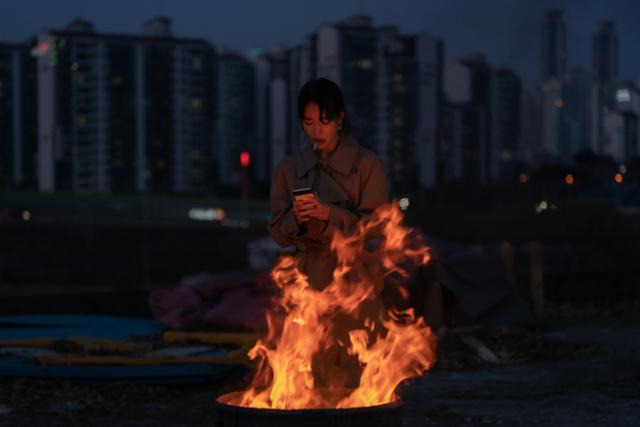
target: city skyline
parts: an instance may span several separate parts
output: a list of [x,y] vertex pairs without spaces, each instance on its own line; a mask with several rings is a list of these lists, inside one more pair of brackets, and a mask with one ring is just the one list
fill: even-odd
[[[619,36],[611,21],[601,20],[592,36],[593,70],[568,67],[569,37],[563,9],[548,9],[538,25],[539,64],[531,70],[539,73],[540,83],[529,91],[516,69],[495,63],[482,51],[445,63],[446,41],[427,32],[406,33],[400,26],[380,24],[370,15],[356,15],[323,25],[288,47],[243,53],[223,48],[204,37],[184,37],[174,30],[172,18],[161,16],[144,21],[142,32],[126,34],[101,30],[93,22],[78,18],[65,27],[46,29],[22,44],[0,45],[0,84],[7,89],[2,104],[0,120],[7,120],[2,168],[3,181],[29,186],[24,171],[37,168],[38,188],[42,191],[204,191],[214,183],[219,191],[232,191],[242,182],[250,180],[266,192],[271,173],[278,161],[303,141],[295,111],[295,95],[304,82],[316,77],[328,77],[343,89],[353,133],[365,147],[377,153],[389,171],[391,188],[403,194],[452,182],[489,184],[514,182],[519,172],[556,162],[571,164],[575,155],[587,151],[606,156],[621,164],[639,157],[640,92],[635,83],[619,79]],[[249,172],[238,165],[238,156],[245,151],[252,153],[254,167]],[[37,118],[37,137],[30,129]]]
[[[355,0],[341,2],[330,0],[320,3],[305,3],[282,0],[265,4],[248,0],[212,4],[193,0],[188,8],[164,1],[127,3],[119,1],[89,5],[75,0],[66,0],[55,4],[25,1],[2,13],[6,20],[0,28],[0,42],[22,42],[45,28],[60,29],[77,17],[91,21],[99,32],[122,34],[141,34],[143,23],[160,14],[173,19],[174,36],[203,38],[217,45],[241,52],[257,49],[266,50],[279,43],[291,48],[324,23],[339,21],[353,14],[371,15],[376,26],[395,25],[404,33],[429,32],[445,42],[445,62],[449,63],[473,53],[484,53],[493,66],[511,68],[522,77],[525,88],[539,84],[539,32],[544,11],[549,8],[561,8],[567,28],[568,68],[580,67],[591,70],[592,37],[602,20],[611,20],[620,38],[620,78],[637,83],[640,78],[640,58],[630,54],[633,46],[640,42],[640,33],[635,30],[634,16],[640,15],[640,3],[623,0],[611,2],[562,0],[544,0],[533,4],[507,0],[484,2],[461,0],[449,3],[403,0],[392,5],[384,1],[367,2]],[[34,8],[41,12],[33,15]],[[253,8],[256,13],[247,14]]]

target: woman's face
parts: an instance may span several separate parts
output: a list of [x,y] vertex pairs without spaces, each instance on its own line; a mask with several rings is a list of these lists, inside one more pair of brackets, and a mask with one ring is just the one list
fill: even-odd
[[320,118],[320,108],[316,103],[310,102],[305,107],[302,123],[303,129],[310,143],[314,145],[316,152],[320,155],[325,155],[331,153],[336,147],[340,137],[339,132],[341,128],[344,115],[344,113],[340,113],[339,117],[334,119],[328,119],[325,114]]

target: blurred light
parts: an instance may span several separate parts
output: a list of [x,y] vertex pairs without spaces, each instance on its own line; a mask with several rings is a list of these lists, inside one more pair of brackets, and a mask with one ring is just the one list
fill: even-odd
[[225,213],[223,209],[219,208],[191,208],[188,213],[188,217],[193,220],[204,221],[212,221],[217,220],[221,221],[225,219]]
[[203,104],[202,99],[198,97],[195,97],[191,99],[191,106],[192,110],[198,112],[202,110],[202,106]]
[[529,178],[527,174],[525,173],[521,173],[519,176],[519,180],[521,184],[526,184],[528,182]]
[[240,154],[240,163],[243,168],[245,168],[249,166],[250,162],[250,153],[247,151],[242,151]]
[[558,108],[562,108],[564,107],[564,103],[562,99],[561,98],[557,98],[554,102],[555,107]]
[[22,214],[22,219],[25,221],[29,221],[32,217],[31,213],[27,210],[24,210]]
[[567,174],[565,177],[565,183],[568,185],[573,185],[575,181],[574,178],[575,177],[571,174]]
[[235,228],[248,229],[250,225],[249,221],[245,219],[231,219],[225,218],[221,223],[223,226],[231,228]]
[[265,53],[265,49],[260,47],[253,47],[255,48],[250,48],[248,51],[250,56],[257,56],[262,54]]
[[616,93],[616,101],[619,102],[629,102],[631,99],[631,94],[629,90],[630,89],[618,89]]
[[373,64],[373,63],[371,60],[367,59],[362,59],[357,62],[357,67],[361,69],[367,70],[372,68]]
[[51,48],[51,41],[48,39],[38,43],[36,47],[34,47],[31,51],[31,55],[34,56],[40,56],[48,52]]
[[500,156],[501,160],[507,162],[505,161],[510,161],[512,158],[512,154],[511,152],[507,150],[503,150],[502,152],[501,150]]
[[626,174],[627,170],[626,166],[624,165],[620,165],[619,170],[620,173],[622,174]]
[[616,173],[614,177],[615,182],[619,184],[623,182],[623,175],[620,173]]
[[539,204],[536,205],[535,209],[538,214],[547,209],[548,209],[548,205],[547,201],[542,200]]
[[410,203],[409,199],[405,197],[399,200],[399,206],[401,210],[405,210],[409,207]]

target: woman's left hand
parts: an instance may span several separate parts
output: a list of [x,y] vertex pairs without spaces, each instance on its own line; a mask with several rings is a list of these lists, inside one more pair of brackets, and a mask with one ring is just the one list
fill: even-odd
[[330,206],[324,203],[319,200],[314,196],[314,198],[303,201],[295,201],[294,204],[296,209],[300,212],[301,216],[307,219],[314,218],[319,220],[326,221],[329,219],[330,211]]

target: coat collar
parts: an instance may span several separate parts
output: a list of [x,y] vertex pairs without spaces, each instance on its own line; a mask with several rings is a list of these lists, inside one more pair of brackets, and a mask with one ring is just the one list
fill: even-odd
[[[358,154],[359,146],[356,140],[352,137],[348,135],[342,135],[338,145],[334,151],[326,161],[326,165],[337,171],[343,175],[348,175],[352,169],[354,163]],[[310,170],[314,168],[320,160],[307,141],[300,149],[295,158],[296,175],[300,178],[307,174]]]

